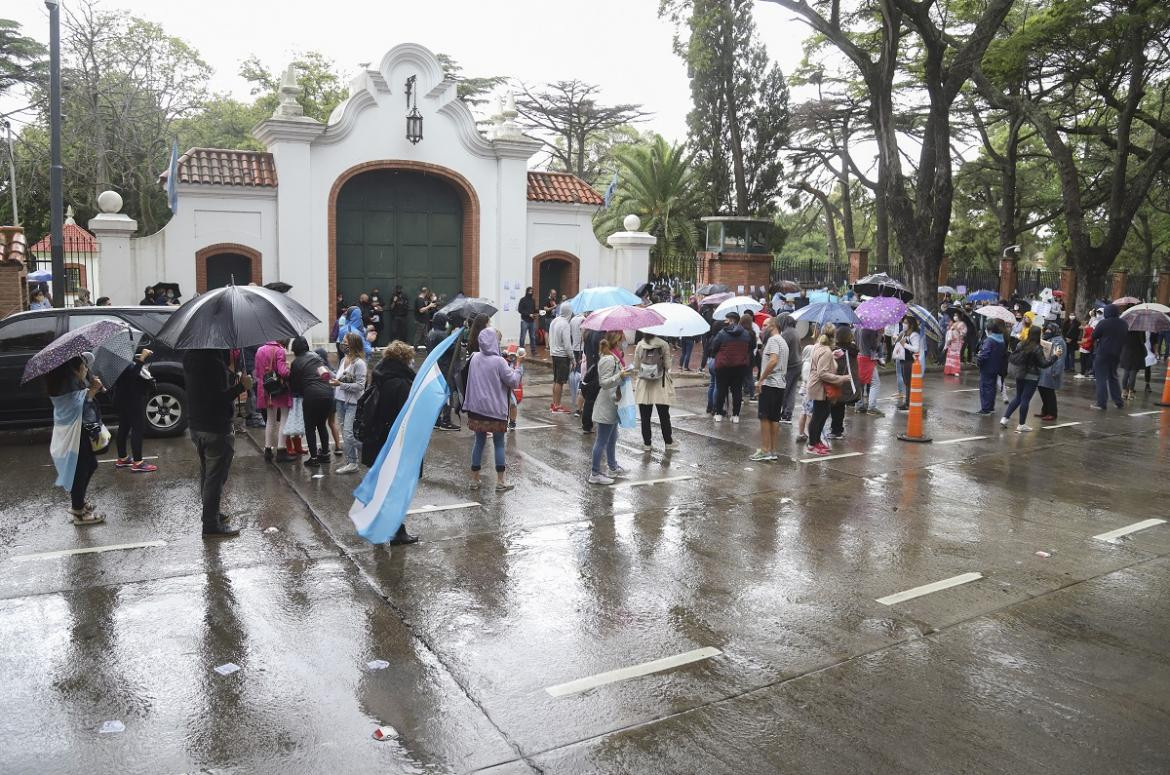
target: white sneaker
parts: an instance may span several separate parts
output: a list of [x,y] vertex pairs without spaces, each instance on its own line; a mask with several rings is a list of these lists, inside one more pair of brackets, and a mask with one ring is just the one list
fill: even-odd
[[731,423],[737,424],[740,422],[740,418],[738,415],[734,415],[731,419]]
[[1002,398],[1002,402],[1005,404],[1011,403],[1007,395],[1003,393]]
[[349,463],[342,466],[335,470],[335,474],[347,474],[356,472],[358,468],[357,464]]
[[608,469],[608,476],[614,478],[623,477],[628,475],[628,470],[627,470],[620,466]]
[[1033,428],[1025,424],[1020,424],[1016,429],[1016,433],[1021,433],[1032,432]]
[[602,474],[591,474],[586,481],[590,484],[599,485],[611,485],[615,482],[613,479]]
[[645,452],[649,452],[652,451],[652,446],[648,444],[644,444],[641,449]]
[[719,414],[715,414],[713,417],[715,422],[718,423],[723,421],[723,416]]
[[1006,428],[1009,423],[1009,418],[1007,417],[1001,417],[1000,422],[1001,426]]

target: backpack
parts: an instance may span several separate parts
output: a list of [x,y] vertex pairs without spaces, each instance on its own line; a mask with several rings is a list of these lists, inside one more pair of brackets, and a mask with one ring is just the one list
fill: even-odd
[[662,350],[659,346],[645,349],[641,356],[640,363],[639,378],[647,380],[657,380],[665,377],[662,361]]
[[1012,379],[1019,379],[1025,375],[1028,361],[1030,353],[1019,346],[1008,358],[1007,378]]
[[353,432],[356,439],[364,444],[373,443],[378,438],[380,430],[376,421],[376,409],[380,399],[380,381],[376,379],[371,381],[370,385],[363,391],[356,404],[353,423]]
[[598,379],[597,366],[593,364],[586,372],[581,381],[579,388],[583,396],[588,400],[595,400],[599,394],[600,390]]

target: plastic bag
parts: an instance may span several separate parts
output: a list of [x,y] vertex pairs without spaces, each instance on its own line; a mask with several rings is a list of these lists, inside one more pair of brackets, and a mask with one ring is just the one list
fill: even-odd
[[305,428],[303,414],[303,399],[300,397],[294,397],[292,401],[292,406],[289,410],[283,431],[284,435],[289,436],[301,436],[305,435]]
[[637,407],[635,402],[634,387],[631,379],[627,377],[623,382],[621,388],[621,396],[618,403],[618,423],[620,428],[631,429],[637,427]]

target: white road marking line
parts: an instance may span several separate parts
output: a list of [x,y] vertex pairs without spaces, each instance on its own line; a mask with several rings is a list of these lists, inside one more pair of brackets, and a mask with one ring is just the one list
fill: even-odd
[[556,424],[549,424],[541,423],[543,424],[523,425],[519,425],[513,430],[517,431],[524,430],[544,429],[558,427]]
[[1152,518],[1132,524],[1128,526],[1094,536],[1095,539],[1111,543],[1115,543],[1116,539],[1135,532],[1166,523],[1166,519]]
[[[104,459],[96,462],[103,463],[112,463],[116,462],[116,458],[112,459]],[[159,459],[159,456],[145,456],[143,459],[144,461],[153,460]],[[42,467],[52,467],[52,463],[48,464],[43,464]]]
[[1150,411],[1146,411],[1142,412],[1130,413],[1129,416],[1133,417],[1137,417],[1151,415],[1160,414],[1163,410],[1154,410]]
[[982,574],[977,572],[971,572],[917,587],[878,599],[875,602],[888,606],[935,592],[978,580],[983,578]]
[[689,480],[695,478],[689,475],[682,475],[655,479],[645,480],[618,480],[613,486],[614,488],[643,486],[678,481]]
[[857,456],[860,456],[866,453],[860,452],[847,452],[849,453],[830,454],[830,455],[799,459],[798,462],[803,463],[819,462],[824,461]]
[[528,464],[541,470],[553,481],[557,480],[564,472],[556,470],[537,458],[519,449],[516,454],[523,459]]
[[152,541],[131,543],[80,548],[76,549],[62,550],[14,556],[10,559],[14,561],[22,561],[55,558],[74,555],[112,551],[167,546],[166,542],[162,540],[154,540]]
[[937,445],[954,444],[963,442],[988,439],[989,437],[985,435],[975,436],[943,440],[934,442]]
[[483,505],[478,502],[462,502],[453,504],[437,505],[427,504],[419,508],[408,510],[407,514],[409,515],[470,508],[477,508]]
[[1053,425],[1045,426],[1041,426],[1041,429],[1048,430],[1061,428],[1075,426],[1082,424],[1082,422],[1078,421],[1069,422]]
[[597,687],[670,669],[720,655],[721,650],[711,647],[705,647],[676,655],[602,673],[565,683],[548,687],[544,690],[552,697],[562,697],[586,691]]
[[977,388],[973,388],[957,389],[949,392],[957,393],[974,392],[978,392],[981,388],[975,387]]

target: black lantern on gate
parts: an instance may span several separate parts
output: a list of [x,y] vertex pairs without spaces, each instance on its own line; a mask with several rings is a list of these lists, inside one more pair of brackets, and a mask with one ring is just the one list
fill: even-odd
[[405,83],[407,105],[410,109],[406,117],[406,137],[412,144],[416,144],[423,139],[423,118],[417,109],[417,98],[414,91],[416,75],[410,75]]

